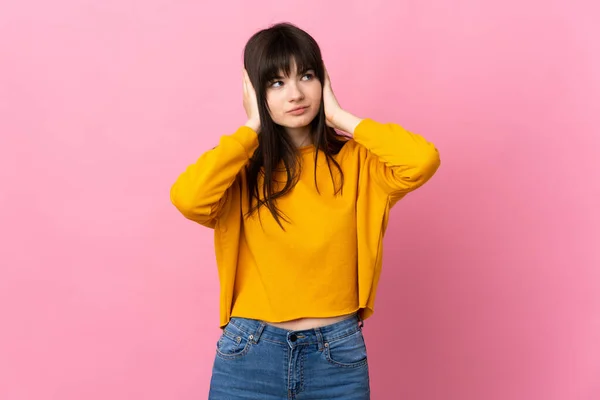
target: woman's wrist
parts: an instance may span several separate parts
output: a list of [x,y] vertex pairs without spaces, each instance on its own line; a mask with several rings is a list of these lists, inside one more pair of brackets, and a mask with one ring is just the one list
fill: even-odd
[[256,132],[258,133],[258,132],[260,128],[260,123],[257,121],[252,120],[248,120],[244,125],[250,128]]
[[356,116],[345,110],[342,109],[336,113],[333,118],[333,124],[335,128],[348,133],[353,134],[356,127],[363,119]]

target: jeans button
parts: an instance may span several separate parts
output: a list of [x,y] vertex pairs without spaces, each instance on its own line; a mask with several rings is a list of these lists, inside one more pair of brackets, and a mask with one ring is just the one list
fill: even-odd
[[295,334],[291,334],[293,335],[290,335],[290,339],[293,343],[294,342],[297,340],[297,336]]

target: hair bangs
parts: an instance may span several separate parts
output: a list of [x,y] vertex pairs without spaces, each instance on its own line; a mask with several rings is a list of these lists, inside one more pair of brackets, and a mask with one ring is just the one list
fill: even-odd
[[311,69],[315,69],[318,63],[316,58],[313,53],[302,48],[301,44],[293,38],[283,36],[272,42],[265,50],[264,60],[260,64],[260,78],[262,82],[267,83],[281,76],[287,77],[291,76],[293,61],[296,65],[297,73],[301,74]]

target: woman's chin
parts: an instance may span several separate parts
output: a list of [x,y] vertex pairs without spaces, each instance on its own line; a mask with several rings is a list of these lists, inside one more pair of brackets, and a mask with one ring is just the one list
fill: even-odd
[[281,125],[287,128],[300,128],[308,126],[312,121],[315,117],[316,116],[306,115],[301,115],[303,116],[299,116],[286,119]]

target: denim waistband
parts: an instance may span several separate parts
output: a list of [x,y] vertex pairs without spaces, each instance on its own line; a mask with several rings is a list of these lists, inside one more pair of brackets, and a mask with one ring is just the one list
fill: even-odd
[[320,348],[324,342],[332,342],[362,330],[363,323],[357,312],[345,319],[325,326],[300,330],[290,330],[277,327],[260,320],[238,317],[232,317],[229,323],[248,335],[253,342],[258,343],[261,339],[276,343],[287,344],[294,346],[310,344],[319,344]]

